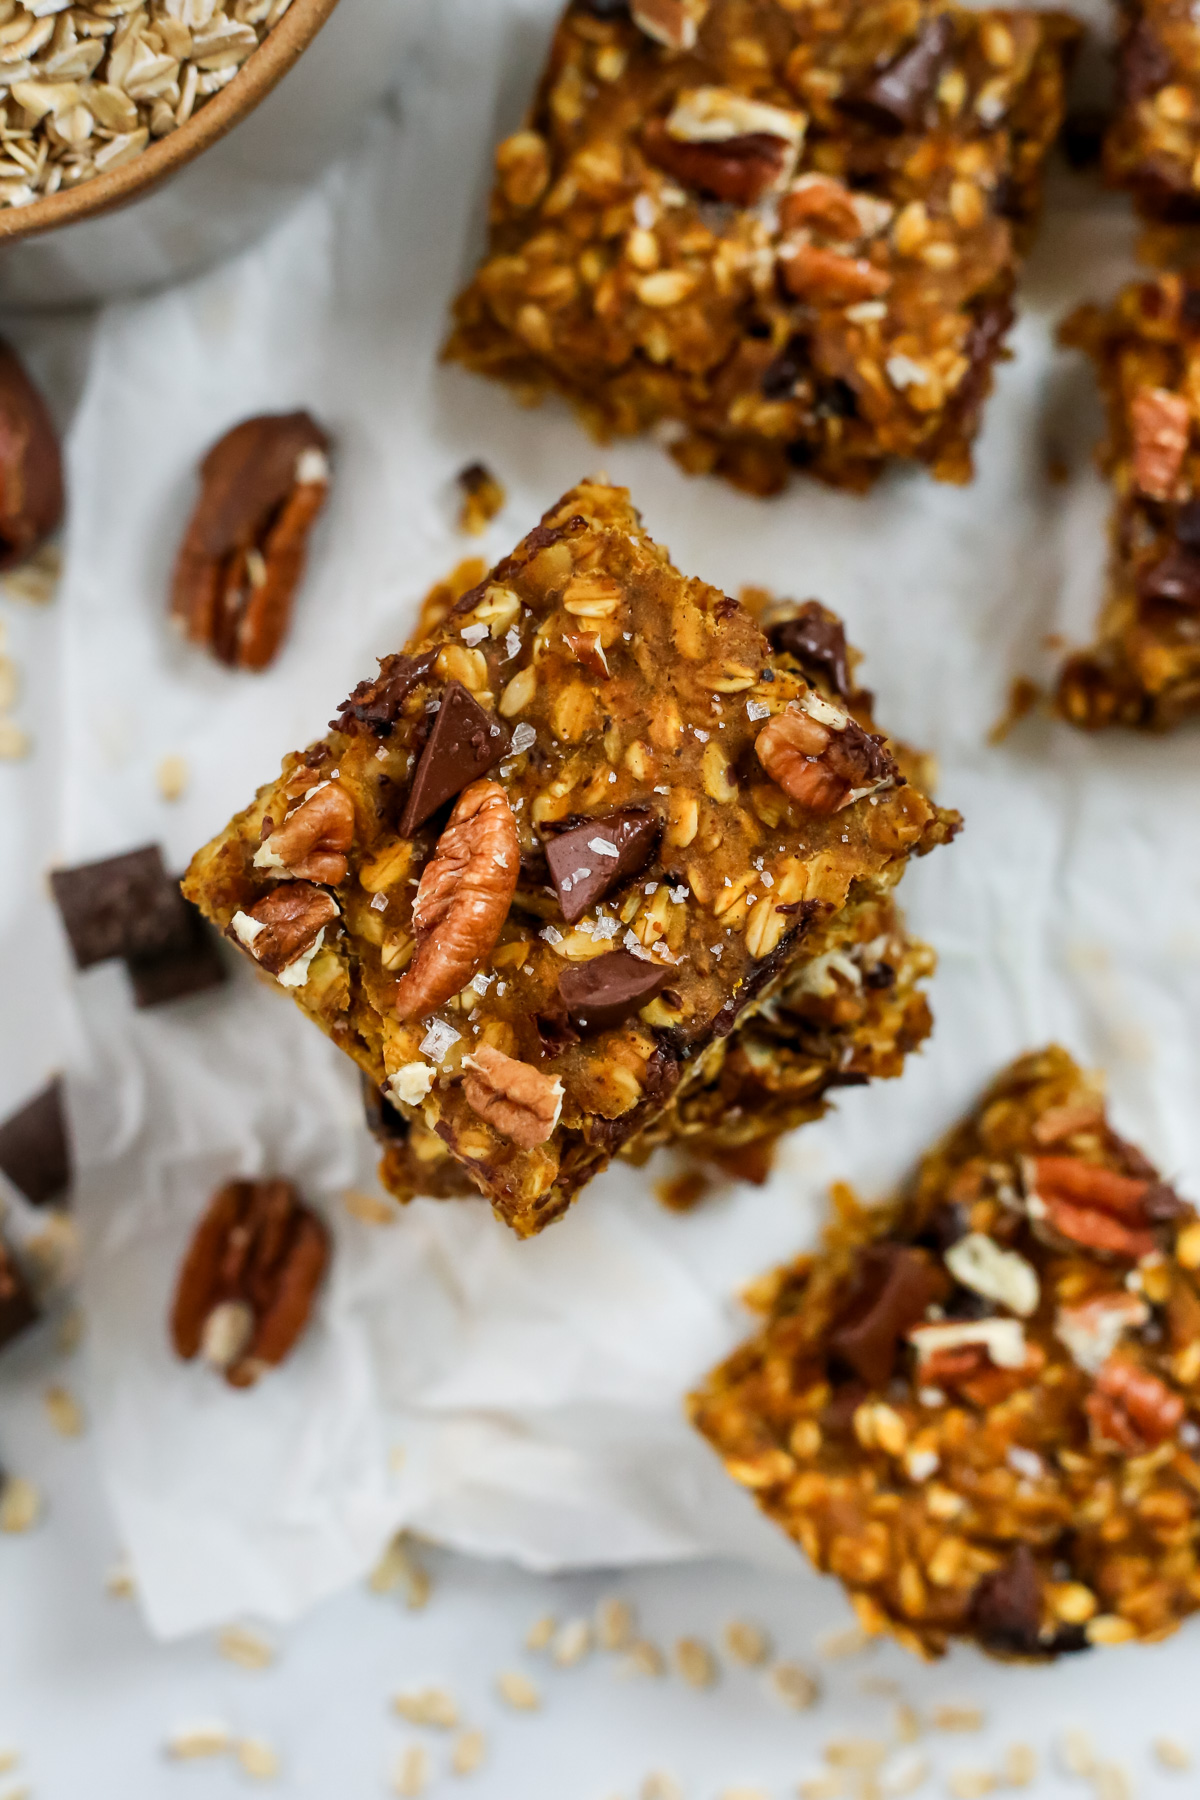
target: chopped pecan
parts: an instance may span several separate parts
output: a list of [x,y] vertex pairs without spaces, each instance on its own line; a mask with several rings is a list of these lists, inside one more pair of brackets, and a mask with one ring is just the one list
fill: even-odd
[[482,1043],[465,1059],[464,1095],[471,1108],[498,1131],[526,1149],[547,1141],[554,1132],[562,1107],[563,1081]]
[[630,13],[635,22],[648,36],[669,49],[686,51],[695,47],[699,28],[707,12],[711,0],[630,0]]
[[781,231],[785,233],[811,229],[828,238],[847,244],[876,234],[888,224],[894,212],[892,204],[869,195],[852,191],[841,181],[826,175],[807,173],[797,178],[780,202],[779,219]]
[[[300,967],[306,975],[307,963],[322,943],[325,929],[339,916],[339,910],[331,895],[308,880],[297,880],[276,886],[247,911],[235,912],[230,927],[232,933],[266,971],[282,979]],[[284,979],[284,985],[302,985],[294,979]]]
[[201,464],[202,491],[179,551],[172,585],[171,612],[189,640],[209,649],[222,662],[252,670],[264,669],[277,653],[289,623],[293,597],[303,571],[309,533],[325,501],[329,485],[328,436],[306,412],[285,415],[263,415],[241,422],[214,445]]
[[0,571],[25,560],[59,524],[63,509],[62,468],[57,434],[46,404],[12,349],[0,340]]
[[[965,1342],[932,1349],[925,1355],[920,1348],[920,1337],[944,1328],[932,1326],[909,1334],[918,1345],[920,1382],[922,1387],[953,1390],[981,1409],[990,1408],[1034,1381],[1045,1366],[1046,1358],[1041,1346],[1020,1339],[1021,1360],[997,1362],[996,1355],[1007,1356],[1008,1345],[995,1334],[986,1341]],[[975,1322],[975,1327],[1012,1326],[1016,1321],[995,1319]],[[1013,1332],[1013,1348],[1018,1344],[1017,1335]]]
[[337,782],[329,781],[318,784],[264,841],[254,856],[254,867],[277,871],[288,876],[336,886],[346,878],[348,850],[353,842],[355,819],[353,802],[348,791]]
[[756,739],[755,751],[764,769],[792,801],[815,813],[835,813],[859,798],[896,780],[899,770],[880,737],[868,734],[853,718],[811,692],[768,721]]
[[329,1261],[329,1241],[325,1227],[288,1182],[278,1179],[258,1182],[234,1180],[219,1190],[200,1222],[180,1271],[171,1316],[171,1335],[177,1354],[186,1361],[200,1354],[235,1387],[251,1386],[265,1370],[282,1362],[303,1333]]
[[1186,399],[1166,389],[1148,386],[1135,392],[1130,407],[1130,423],[1133,440],[1133,474],[1138,489],[1151,500],[1165,501],[1178,497],[1177,488],[1190,434],[1190,411]]
[[1131,1454],[1141,1454],[1173,1437],[1186,1411],[1183,1399],[1152,1373],[1127,1360],[1113,1357],[1103,1366],[1085,1403],[1095,1441],[1116,1446]]
[[877,298],[888,292],[892,284],[892,275],[864,257],[848,256],[827,248],[803,242],[782,245],[779,255],[779,269],[784,286],[796,298],[816,304],[842,305]]
[[1045,1155],[1031,1159],[1032,1181],[1027,1177],[1027,1204],[1031,1218],[1044,1221],[1054,1232],[1088,1249],[1136,1260],[1155,1249],[1155,1240],[1145,1202],[1153,1184],[1146,1179],[1134,1178],[1069,1155]]
[[483,780],[472,783],[459,797],[434,854],[422,875],[412,913],[418,944],[412,961],[396,986],[395,1009],[402,1020],[430,1012],[460,990],[496,944],[518,883],[520,855],[516,824],[505,791],[498,783]]
[[668,118],[650,120],[643,135],[643,147],[649,160],[686,186],[739,206],[753,205],[767,193],[778,190],[790,177],[804,132],[805,116],[754,100],[727,88],[703,87],[682,92]]

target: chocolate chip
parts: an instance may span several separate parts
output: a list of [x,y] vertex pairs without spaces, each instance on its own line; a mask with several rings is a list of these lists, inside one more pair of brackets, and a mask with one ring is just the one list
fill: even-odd
[[176,881],[167,874],[159,846],[147,846],[113,858],[51,873],[51,888],[71,945],[76,966],[81,970],[118,956],[135,962],[186,951],[192,943],[192,921]]
[[417,657],[394,655],[381,659],[379,675],[375,679],[360,682],[340,708],[338,717],[330,722],[330,729],[352,732],[361,725],[382,741],[391,735],[407,695],[422,681],[428,680],[436,660],[437,652],[431,650]]
[[8,1344],[37,1320],[38,1311],[27,1283],[8,1246],[0,1238],[0,1349]]
[[574,925],[588,909],[618,885],[643,869],[652,855],[661,829],[659,821],[648,808],[632,807],[581,824],[549,839],[545,846],[546,861],[566,922]]
[[1033,1655],[1045,1652],[1040,1637],[1041,1604],[1039,1575],[1032,1551],[1027,1544],[1019,1544],[1001,1568],[983,1576],[974,1589],[970,1603],[970,1623],[985,1648],[1002,1654]]
[[802,605],[794,616],[776,622],[768,627],[767,636],[775,652],[792,656],[807,670],[814,670],[824,677],[839,696],[846,697],[850,694],[850,676],[845,632],[841,621],[815,600],[809,600]]
[[558,1057],[579,1041],[579,1032],[571,1025],[566,1009],[552,1014],[540,1012],[534,1014],[534,1024],[543,1050],[548,1058]]
[[1200,610],[1200,555],[1176,543],[1170,547],[1162,558],[1141,575],[1138,581],[1138,596],[1143,605],[1152,608],[1165,608],[1191,612]]
[[608,1029],[627,1021],[659,993],[670,977],[670,966],[654,964],[623,950],[617,950],[587,962],[571,964],[558,977],[558,993],[569,1015],[583,1028]]
[[1193,500],[1185,503],[1178,510],[1175,520],[1175,536],[1180,545],[1187,550],[1200,553],[1200,501]]
[[900,1344],[907,1330],[923,1318],[928,1305],[946,1291],[946,1279],[921,1250],[887,1242],[868,1245],[859,1254],[849,1306],[829,1338],[829,1349],[874,1388],[882,1386],[892,1377]]
[[934,1249],[940,1256],[970,1232],[970,1212],[966,1205],[958,1201],[947,1201],[937,1206],[928,1217],[917,1241]]
[[895,984],[897,977],[896,971],[891,964],[884,960],[863,971],[863,986],[869,990],[882,990],[890,988]]
[[361,1077],[362,1098],[367,1127],[385,1145],[402,1145],[407,1142],[410,1130],[409,1122],[383,1091],[363,1073]]
[[187,943],[152,957],[131,958],[127,961],[136,1007],[143,1009],[190,997],[220,985],[226,980],[226,971],[218,950],[216,938],[196,908],[184,901],[190,935]]
[[511,741],[508,729],[482,708],[462,684],[454,680],[446,686],[432,728],[415,771],[400,826],[401,836],[409,837],[445,803],[473,782],[505,754]]
[[895,132],[922,130],[926,124],[927,114],[944,62],[954,42],[954,27],[948,17],[940,15],[925,23],[912,43],[872,77],[865,86],[847,95],[840,103],[844,110],[884,131]]
[[54,1200],[70,1186],[71,1162],[61,1078],[55,1077],[44,1089],[0,1125],[0,1169],[32,1205],[42,1205]]
[[1104,109],[1097,107],[1082,107],[1068,113],[1060,130],[1059,143],[1065,160],[1072,169],[1083,170],[1096,164],[1100,158],[1103,138],[1108,124],[1108,116]]

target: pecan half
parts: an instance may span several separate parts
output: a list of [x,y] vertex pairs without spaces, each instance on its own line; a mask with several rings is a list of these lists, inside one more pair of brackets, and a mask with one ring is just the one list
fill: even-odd
[[[230,931],[260,965],[289,986],[301,985],[307,974],[307,963],[322,943],[324,931],[339,915],[339,910],[331,895],[308,880],[295,880],[276,887],[247,910],[234,913]],[[300,979],[290,978],[295,970],[301,970]]]
[[353,801],[346,789],[333,780],[318,784],[263,842],[253,857],[255,868],[277,871],[283,875],[336,886],[346,878],[348,851],[353,841],[355,820]]
[[668,119],[651,119],[642,137],[646,158],[685,185],[736,205],[748,206],[786,184],[794,167],[806,122],[804,115],[751,99],[730,89],[706,86],[681,92]]
[[831,814],[897,779],[898,768],[880,737],[870,735],[849,715],[810,692],[767,722],[756,739],[755,752],[767,773],[793,802],[817,813]]
[[189,640],[203,646],[225,663],[252,670],[265,669],[277,653],[289,624],[293,598],[303,572],[309,534],[326,498],[329,483],[328,434],[305,412],[286,415],[263,415],[243,421],[212,446],[200,467],[202,491],[178,553],[172,586],[171,613]]
[[503,788],[498,783],[483,780],[472,783],[459,797],[434,854],[421,876],[412,915],[418,943],[412,962],[396,986],[396,1013],[402,1020],[430,1012],[460,990],[496,945],[516,889],[521,860],[515,819]]
[[562,1108],[563,1086],[561,1079],[548,1077],[542,1071],[482,1043],[473,1053],[464,1058],[464,1095],[472,1110],[523,1148],[532,1148],[548,1140],[554,1132]]
[[650,37],[667,48],[675,50],[690,50],[695,46],[699,27],[707,13],[710,0],[631,0],[630,11],[634,22]]
[[1186,400],[1166,389],[1148,387],[1136,391],[1130,406],[1130,422],[1133,439],[1133,473],[1137,488],[1150,499],[1164,501],[1177,497],[1176,491],[1190,435],[1190,411]]
[[63,509],[62,468],[57,434],[47,406],[13,350],[0,340],[0,571],[25,560],[60,523]]
[[892,286],[892,275],[863,257],[850,256],[809,243],[802,243],[784,244],[779,253],[779,269],[784,286],[796,298],[816,304],[842,305],[880,297]]
[[288,1182],[278,1179],[259,1182],[234,1180],[218,1191],[201,1221],[180,1270],[170,1321],[173,1346],[182,1359],[191,1360],[200,1354],[235,1387],[250,1387],[266,1369],[282,1362],[303,1333],[328,1264],[330,1249],[326,1228]]
[[1146,1202],[1154,1184],[1150,1180],[1131,1177],[1068,1155],[1045,1155],[1030,1159],[1026,1175],[1027,1205],[1032,1219],[1045,1221],[1052,1231],[1086,1248],[1135,1261],[1156,1248]]
[[1114,1445],[1131,1454],[1140,1454],[1167,1441],[1177,1430],[1185,1414],[1185,1401],[1154,1374],[1129,1361],[1113,1357],[1100,1371],[1085,1404],[1094,1437],[1101,1444]]
[[[920,1357],[919,1376],[921,1387],[956,1391],[974,1405],[986,1409],[997,1404],[1036,1379],[1045,1365],[1046,1357],[1040,1346],[1027,1342],[1022,1344],[1023,1360],[1013,1367],[993,1361],[992,1344],[979,1341],[937,1348]],[[920,1331],[910,1334],[919,1347]],[[1001,1321],[979,1321],[987,1326]]]

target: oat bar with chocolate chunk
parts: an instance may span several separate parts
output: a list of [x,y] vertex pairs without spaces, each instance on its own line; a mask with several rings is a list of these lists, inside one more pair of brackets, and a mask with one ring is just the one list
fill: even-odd
[[1117,725],[1154,730],[1170,729],[1200,707],[1200,441],[1196,383],[1200,368],[1200,272],[1170,273],[1126,287],[1109,306],[1082,306],[1063,324],[1062,342],[1086,350],[1094,362],[1107,413],[1107,431],[1098,459],[1114,490],[1108,587],[1095,646],[1070,657],[1061,671],[1056,694],[1056,711],[1085,730]]
[[1103,146],[1104,171],[1110,183],[1130,190],[1141,213],[1178,224],[1200,221],[1200,24],[1187,0],[1122,0],[1115,105]]
[[723,1039],[776,993],[830,918],[864,895],[887,893],[910,854],[946,838],[954,824],[905,778],[888,745],[772,649],[748,612],[718,590],[681,575],[644,531],[625,491],[596,482],[571,490],[520,545],[405,653],[392,656],[345,701],[327,737],[284,762],[283,774],[194,859],[183,890],[351,1056],[409,1120],[438,1136],[509,1225],[528,1236],[562,1213],[588,1178],[706,1075]]
[[749,1298],[767,1321],[690,1399],[691,1416],[739,1480],[821,1569],[841,1578],[866,1629],[891,1632],[920,1655],[940,1655],[954,1638],[971,1638],[996,1655],[1040,1660],[1098,1645],[1164,1637],[1200,1604],[1200,1421],[1200,1226],[1193,1210],[1107,1122],[1100,1085],[1054,1046],[1021,1058],[996,1080],[971,1116],[926,1157],[909,1185],[889,1206],[865,1209],[843,1188],[825,1247],[764,1279]]
[[1079,31],[1063,13],[937,7],[928,0],[845,0],[836,6],[800,7],[781,0],[706,0],[690,12],[677,2],[575,0],[561,20],[527,125],[498,146],[488,254],[457,306],[446,357],[534,397],[562,392],[598,438],[655,428],[688,472],[716,472],[758,495],[779,491],[796,468],[848,489],[865,489],[892,459],[916,460],[947,481],[970,479],[972,441],[1011,318],[1015,270],[1038,210],[1042,163],[1062,120],[1064,67]]

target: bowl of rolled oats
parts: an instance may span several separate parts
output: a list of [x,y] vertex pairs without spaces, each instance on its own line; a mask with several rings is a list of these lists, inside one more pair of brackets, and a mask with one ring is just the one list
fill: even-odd
[[178,279],[248,244],[350,141],[353,127],[388,90],[397,68],[401,8],[391,0],[349,0],[336,18],[337,0],[17,0],[0,0],[0,304],[40,308],[92,301]]

